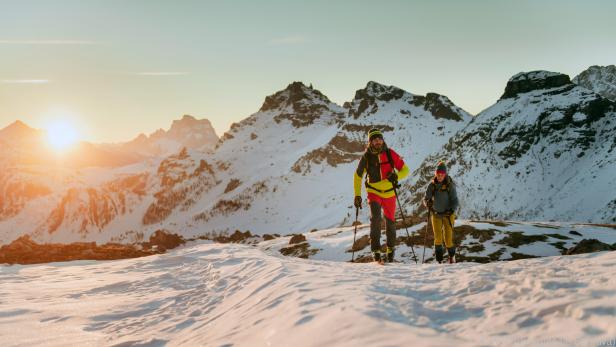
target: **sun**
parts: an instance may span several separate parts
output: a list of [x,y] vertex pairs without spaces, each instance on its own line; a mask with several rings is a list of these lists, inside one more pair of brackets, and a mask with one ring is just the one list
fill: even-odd
[[46,129],[47,133],[47,139],[50,146],[56,151],[65,151],[73,145],[78,141],[78,136],[77,132],[75,128],[70,122],[62,120],[58,120],[49,124]]

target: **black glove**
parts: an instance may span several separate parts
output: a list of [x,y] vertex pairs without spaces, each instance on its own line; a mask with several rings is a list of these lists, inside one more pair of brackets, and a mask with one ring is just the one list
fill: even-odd
[[354,206],[357,208],[361,209],[362,207],[362,197],[360,196],[355,196],[354,201]]
[[395,186],[397,185],[398,177],[398,176],[395,172],[391,172],[388,176],[387,179]]

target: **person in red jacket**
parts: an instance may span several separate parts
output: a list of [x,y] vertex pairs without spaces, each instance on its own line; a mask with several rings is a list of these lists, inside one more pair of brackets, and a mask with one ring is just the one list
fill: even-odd
[[368,195],[368,203],[371,211],[370,226],[371,249],[373,253],[373,259],[380,262],[382,258],[380,241],[381,209],[386,220],[386,258],[388,262],[393,261],[396,236],[395,221],[396,199],[394,188],[400,180],[408,176],[409,170],[401,157],[394,150],[387,148],[382,133],[379,129],[373,128],[368,132],[368,146],[358,165],[354,177],[354,187],[355,197],[354,204],[356,208],[362,208],[361,186],[362,176],[366,175],[365,185]]

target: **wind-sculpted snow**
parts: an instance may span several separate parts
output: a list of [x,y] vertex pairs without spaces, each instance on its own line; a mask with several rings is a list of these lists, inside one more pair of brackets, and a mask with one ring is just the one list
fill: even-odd
[[246,245],[196,244],[165,254],[136,259],[107,262],[85,261],[29,266],[0,266],[0,344],[4,346],[63,346],[68,345],[149,346],[241,345],[262,346],[369,346],[436,345],[478,346],[592,345],[607,343],[616,336],[616,279],[613,275],[616,252],[554,257],[487,264],[464,263],[451,265],[357,264],[289,258]]

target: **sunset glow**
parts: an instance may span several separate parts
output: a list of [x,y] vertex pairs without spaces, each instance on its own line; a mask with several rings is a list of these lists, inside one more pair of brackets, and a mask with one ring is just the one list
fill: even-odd
[[78,138],[78,134],[75,128],[72,124],[67,121],[61,120],[50,123],[46,130],[47,132],[47,139],[50,146],[56,151],[64,151],[77,142]]

